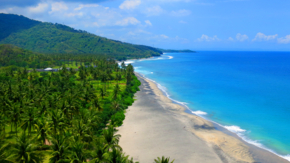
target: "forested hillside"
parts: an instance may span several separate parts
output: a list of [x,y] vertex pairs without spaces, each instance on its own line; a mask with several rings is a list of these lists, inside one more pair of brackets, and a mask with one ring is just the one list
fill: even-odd
[[92,34],[80,30],[76,30],[70,27],[64,25],[49,23],[44,23],[32,20],[21,16],[9,14],[0,14],[0,27],[1,31],[0,40],[0,44],[12,44],[22,48],[30,50],[35,52],[46,53],[56,53],[91,54],[104,54],[116,57],[118,59],[135,58],[139,58],[155,56],[158,56],[163,53],[159,50],[151,47],[140,45],[136,45],[125,43],[118,41],[112,40]]
[[10,14],[0,14],[0,40],[1,40],[7,37],[11,34],[17,32],[24,31],[22,30],[28,29],[32,27],[41,23],[41,22],[33,20],[30,19],[23,16],[21,16]]

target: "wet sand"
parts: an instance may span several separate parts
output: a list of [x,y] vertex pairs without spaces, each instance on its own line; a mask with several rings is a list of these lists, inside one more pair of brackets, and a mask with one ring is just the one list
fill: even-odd
[[125,153],[141,163],[151,163],[155,158],[165,156],[175,160],[175,163],[195,162],[198,163],[241,163],[246,162],[285,163],[289,162],[269,152],[248,144],[232,133],[223,132],[210,122],[198,116],[186,113],[184,107],[174,103],[159,90],[155,83],[141,77],[137,74],[138,77],[141,82],[140,91],[135,94],[136,101],[126,111],[126,118],[122,126],[118,128],[118,133],[122,136],[119,143]]

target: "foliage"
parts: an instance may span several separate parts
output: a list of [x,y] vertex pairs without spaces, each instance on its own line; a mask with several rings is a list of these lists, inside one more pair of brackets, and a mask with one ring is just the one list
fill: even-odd
[[121,126],[123,123],[124,118],[125,120],[125,115],[123,111],[120,111],[118,112],[114,115],[111,117],[112,124],[115,124],[117,126]]
[[[147,46],[139,45],[135,45],[118,41],[112,40],[102,37],[91,34],[84,31],[76,30],[67,26],[58,24],[37,22],[38,21],[31,20],[22,16],[7,14],[0,14],[0,21],[5,20],[5,24],[1,23],[0,28],[3,34],[1,34],[0,39],[0,44],[12,44],[25,49],[31,50],[35,52],[55,54],[55,53],[68,54],[66,53],[81,54],[105,54],[110,56],[114,56],[117,60],[125,60],[128,58],[142,58],[154,56],[158,56],[163,53],[158,49]],[[17,22],[20,21],[17,25],[18,26],[15,30],[15,22]]]
[[32,20],[23,16],[21,16],[10,14],[6,14],[0,13],[0,18],[1,22],[0,29],[0,40],[1,40],[7,37],[11,34],[17,32],[27,29],[28,29],[40,23],[39,21]]
[[154,162],[157,163],[174,163],[174,160],[170,162],[170,157],[166,158],[163,156],[161,157],[163,158],[157,157],[157,159],[154,159]]
[[[40,163],[47,159],[50,163],[61,162],[83,163],[88,161],[99,162],[123,162],[127,163],[132,162],[122,151],[122,148],[118,145],[120,136],[116,134],[116,130],[114,127],[120,126],[125,118],[124,111],[128,106],[132,104],[134,95],[140,83],[134,74],[134,68],[130,65],[121,68],[117,65],[115,60],[108,58],[97,58],[85,55],[78,58],[83,62],[79,62],[80,68],[76,71],[69,69],[64,64],[58,72],[39,72],[35,69],[29,72],[25,68],[15,67],[1,70],[0,77],[0,114],[1,128],[0,132],[1,140],[0,156],[1,162],[22,162],[29,163],[33,162]],[[12,52],[6,54],[8,60],[17,57],[13,57],[13,50],[23,52],[21,49],[12,49]],[[42,55],[33,53],[28,55],[29,58]],[[100,87],[105,93],[102,98]],[[51,57],[53,63],[56,57]],[[10,127],[10,131],[5,129]],[[86,66],[82,65],[87,62]]]
[[35,139],[32,138],[27,136],[25,132],[21,134],[21,136],[16,138],[16,143],[12,143],[11,155],[10,156],[9,160],[16,161],[14,162],[33,163],[39,163],[43,162],[44,158],[44,154],[39,151],[39,146],[40,145],[36,144]]

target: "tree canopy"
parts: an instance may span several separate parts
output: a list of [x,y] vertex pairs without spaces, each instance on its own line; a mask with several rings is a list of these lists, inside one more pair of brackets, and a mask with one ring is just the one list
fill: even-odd
[[0,28],[1,32],[0,39],[0,44],[11,44],[29,50],[36,52],[42,53],[46,53],[53,54],[51,53],[65,54],[69,53],[78,54],[104,54],[113,56],[120,60],[124,60],[128,58],[141,58],[154,56],[158,56],[163,53],[158,49],[147,46],[141,45],[136,45],[114,40],[109,39],[92,34],[85,31],[80,30],[76,30],[72,28],[65,25],[41,22],[29,19],[22,16],[15,15],[9,14],[0,14]]

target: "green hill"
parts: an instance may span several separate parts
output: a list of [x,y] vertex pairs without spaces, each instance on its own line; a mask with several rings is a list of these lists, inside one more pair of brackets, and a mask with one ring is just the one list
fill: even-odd
[[77,30],[67,26],[58,24],[49,23],[45,23],[29,19],[22,16],[15,15],[9,14],[0,14],[0,28],[1,32],[0,39],[0,44],[11,44],[26,49],[36,52],[45,53],[69,53],[78,54],[82,53],[89,54],[103,54],[112,55],[120,59],[125,59],[128,57],[133,58],[137,58],[154,56],[158,56],[163,53],[158,49],[147,46],[131,44],[113,40],[91,34],[85,31]]

